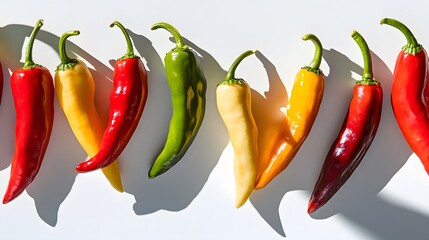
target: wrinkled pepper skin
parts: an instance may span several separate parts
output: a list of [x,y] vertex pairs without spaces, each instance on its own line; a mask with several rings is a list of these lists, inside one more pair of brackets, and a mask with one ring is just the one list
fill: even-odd
[[324,76],[319,68],[321,63],[323,48],[318,38],[310,33],[302,38],[305,40],[312,40],[316,48],[313,60],[308,67],[304,67],[297,73],[291,94],[291,97],[287,105],[285,119],[283,125],[271,150],[270,159],[264,162],[259,162],[260,173],[255,188],[260,189],[264,187],[286,168],[292,160],[309,134],[317,115],[322,100],[324,89]]
[[148,174],[149,178],[153,178],[162,174],[179,162],[191,145],[196,136],[204,118],[206,101],[205,97],[207,85],[206,81],[197,63],[195,56],[188,46],[183,43],[183,39],[175,28],[169,24],[161,22],[153,25],[151,30],[162,28],[167,30],[174,36],[176,43],[176,47],[165,55],[164,59],[167,79],[171,92],[173,113],[165,146],[154,162]]
[[15,135],[15,146],[11,169],[11,173],[9,183],[3,201],[4,205],[20,195],[35,178],[41,166],[50,138],[53,126],[54,108],[53,102],[54,94],[53,80],[49,70],[42,66],[35,64],[32,59],[32,48],[36,36],[43,24],[43,20],[39,20],[33,30],[27,47],[24,66],[20,69],[14,71],[11,77],[11,88],[16,112]]
[[235,70],[240,62],[246,57],[254,53],[253,51],[247,51],[240,55],[232,65],[228,72],[225,80],[219,83],[216,90],[216,98],[218,110],[228,131],[234,151],[234,171],[236,187],[236,208],[240,207],[246,202],[254,188],[257,175],[257,166],[258,148],[257,144],[258,132],[255,121],[252,114],[251,107],[251,93],[250,88],[245,80],[234,78]]
[[126,54],[121,58],[117,60],[114,68],[113,87],[110,96],[110,105],[108,125],[104,133],[100,148],[97,154],[88,160],[80,164],[75,168],[79,172],[87,172],[106,167],[114,162],[124,150],[136,129],[142,115],[145,105],[147,99],[148,91],[147,72],[140,58],[135,55],[130,38],[125,28],[119,22],[115,21],[110,27],[118,26],[124,34],[128,48]]
[[398,29],[404,34],[407,39],[407,44],[403,47],[398,56],[396,62],[393,75],[391,98],[392,106],[395,117],[402,134],[413,151],[420,159],[427,173],[429,174],[429,92],[428,57],[426,51],[417,41],[411,32],[405,25],[394,19],[383,19],[380,23],[390,25]]
[[[90,158],[98,153],[103,136],[104,127],[95,106],[95,83],[91,74],[85,63],[80,60],[67,58],[65,44],[68,37],[78,35],[80,31],[76,31],[67,32],[62,35],[59,42],[59,47],[61,63],[57,68],[54,79],[56,95],[60,106],[63,111],[76,138]],[[114,163],[102,169],[102,171],[113,187],[120,192],[123,192],[123,188],[120,175],[118,164],[116,160]]]
[[364,57],[364,70],[363,79],[356,82],[353,92],[353,96],[350,102],[347,114],[338,136],[333,143],[326,157],[308,205],[308,213],[312,213],[328,202],[341,187],[349,178],[361,162],[370,146],[376,134],[380,121],[382,109],[383,92],[380,83],[373,79],[371,64],[370,52],[365,41],[358,32],[354,31],[352,36],[360,47]]

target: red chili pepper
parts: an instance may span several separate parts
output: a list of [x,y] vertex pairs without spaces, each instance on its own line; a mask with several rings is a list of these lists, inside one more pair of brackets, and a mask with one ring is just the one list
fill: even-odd
[[36,36],[43,24],[43,20],[39,20],[31,34],[29,42],[27,46],[24,66],[20,69],[14,71],[11,77],[11,88],[16,111],[15,142],[15,149],[13,158],[9,183],[3,202],[5,204],[11,201],[23,192],[26,188],[35,178],[39,170],[48,145],[52,130],[54,107],[53,109],[54,90],[52,77],[48,69],[34,63],[32,59],[32,49],[34,42]]
[[407,44],[402,49],[398,55],[393,75],[391,98],[392,106],[394,114],[400,129],[410,147],[420,159],[423,164],[426,171],[429,175],[429,84],[427,64],[428,59],[427,54],[423,47],[419,44],[409,29],[403,24],[396,20],[386,18],[381,20],[381,24],[387,24],[396,28],[404,34],[407,40]]
[[148,92],[147,81],[147,73],[141,60],[134,53],[133,47],[129,36],[125,28],[119,22],[115,21],[111,26],[118,26],[123,33],[126,39],[128,49],[125,55],[116,61],[114,72],[113,87],[110,97],[110,107],[108,125],[105,131],[99,152],[92,158],[80,164],[75,168],[79,172],[87,172],[108,166],[116,160],[125,148],[132,136],[140,120],[146,101]]
[[339,135],[332,145],[327,155],[311,197],[308,208],[308,213],[312,213],[325,204],[339,189],[348,179],[357,167],[364,157],[376,134],[381,116],[382,103],[383,95],[380,83],[373,79],[370,54],[368,47],[365,41],[359,33],[354,31],[352,36],[361,49],[364,60],[364,67],[362,80],[356,82],[353,94],[346,117],[341,128]]

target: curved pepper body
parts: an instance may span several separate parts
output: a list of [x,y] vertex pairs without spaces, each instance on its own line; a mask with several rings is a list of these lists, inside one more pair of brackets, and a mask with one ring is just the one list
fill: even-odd
[[243,80],[234,78],[235,69],[240,62],[246,57],[255,52],[249,50],[240,55],[232,65],[225,80],[219,83],[216,89],[216,100],[219,113],[228,131],[234,151],[234,170],[236,190],[236,207],[239,208],[246,202],[254,188],[257,175],[257,169],[258,147],[257,143],[258,137],[258,132],[251,108],[251,93],[249,85]]
[[250,89],[246,81],[239,84],[222,84],[217,87],[216,94],[217,104],[219,112],[227,128],[234,151],[234,170],[236,185],[236,206],[237,208],[243,205],[246,201],[254,188],[256,177],[257,165],[256,167],[257,150],[257,138],[258,134],[255,122],[251,110],[250,93]]
[[169,130],[166,142],[163,149],[155,160],[148,174],[149,178],[153,178],[165,172],[181,160],[192,143],[198,132],[204,118],[206,101],[205,97],[207,84],[203,74],[192,51],[184,43],[182,38],[176,29],[168,23],[161,22],[153,25],[151,29],[163,28],[169,31],[173,36],[176,42],[176,47],[166,54],[164,59],[167,79],[170,88],[173,113],[170,122]]
[[323,74],[318,74],[303,68],[298,73],[295,80],[291,94],[291,97],[287,105],[285,120],[271,151],[270,158],[267,162],[262,162],[260,168],[264,169],[257,180],[256,189],[260,189],[267,185],[270,181],[286,168],[292,160],[309,134],[318,112],[322,100],[324,89],[324,78]]
[[113,88],[110,95],[110,105],[108,125],[104,132],[100,148],[96,155],[76,167],[77,172],[86,172],[105,167],[110,165],[119,157],[131,138],[137,126],[143,112],[147,97],[148,92],[147,83],[147,73],[139,57],[135,57],[122,60],[118,60],[115,65],[113,83]]
[[39,66],[29,69],[22,69],[14,71],[11,77],[11,87],[16,113],[15,140],[15,148],[12,163],[10,180],[2,203],[7,203],[11,201],[23,192],[26,188],[35,178],[40,168],[48,145],[52,130],[54,113],[53,102],[54,95],[53,80],[47,68]]
[[428,57],[424,48],[417,40],[407,26],[397,20],[388,18],[384,18],[379,23],[389,25],[401,31],[406,38],[407,44],[403,47],[398,56],[394,70],[393,77],[391,97],[391,101],[394,114],[400,129],[407,142],[416,155],[419,157],[427,173],[429,174],[429,90]]
[[318,179],[313,191],[310,201],[309,208],[310,213],[315,211],[329,201],[332,197],[349,178],[360,163],[364,157],[376,134],[381,117],[383,93],[380,85],[356,84],[346,117],[341,128],[339,135],[333,143],[326,157]]
[[[98,153],[103,136],[104,128],[97,111],[94,103],[95,93],[95,84],[90,72],[83,61],[78,60],[72,68],[61,70],[58,69],[55,75],[55,88],[58,101],[60,106],[63,111],[76,138],[89,156],[92,157]],[[114,163],[102,169],[104,174],[114,188],[123,193],[123,188],[120,176],[119,168],[116,160]]]
[[353,31],[352,36],[360,48],[363,56],[364,64],[362,80],[357,81],[354,90],[347,114],[337,139],[333,143],[326,157],[317,182],[314,188],[308,207],[308,213],[312,213],[328,202],[339,189],[349,178],[360,163],[364,157],[372,142],[376,134],[381,117],[383,94],[381,86],[379,82],[373,79],[371,56],[369,48],[365,40],[357,31]]
[[172,99],[172,106],[173,112],[166,142],[163,149],[153,164],[149,173],[149,177],[153,178],[165,172],[177,163],[183,156],[192,143],[203,121],[205,110],[205,102],[206,82],[197,64],[194,54],[189,50],[178,49],[167,53],[165,57],[165,66],[167,78],[171,93]]
[[393,76],[392,91],[391,98],[393,111],[399,127],[407,142],[411,148],[421,160],[427,173],[429,174],[429,131],[428,94],[429,84],[427,70],[427,52],[423,49],[415,55],[405,53],[401,51],[397,59]]
[[104,168],[111,165],[118,158],[125,148],[135,131],[142,115],[147,99],[148,91],[147,72],[141,60],[138,56],[134,55],[134,51],[132,43],[128,33],[123,25],[115,20],[109,27],[119,26],[125,38],[127,45],[127,50],[124,56],[117,60],[114,67],[113,88],[110,94],[110,104],[108,124],[104,132],[99,151],[93,157],[86,161],[80,164],[75,168],[79,172],[88,172],[100,168]]
[[16,111],[15,130],[15,147],[11,167],[11,173],[8,186],[3,201],[4,205],[20,195],[35,178],[40,168],[49,143],[53,125],[54,111],[54,107],[53,103],[54,95],[53,79],[48,69],[33,62],[32,57],[32,49],[36,36],[43,24],[43,20],[39,19],[32,32],[26,49],[24,67],[14,71],[10,80],[11,86],[11,90]]

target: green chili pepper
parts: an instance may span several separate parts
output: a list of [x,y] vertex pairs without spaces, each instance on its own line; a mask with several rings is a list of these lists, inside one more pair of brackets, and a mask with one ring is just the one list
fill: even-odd
[[169,131],[164,148],[154,162],[149,172],[149,178],[153,178],[165,172],[177,163],[184,155],[192,143],[202,123],[205,111],[205,95],[207,86],[206,81],[198,65],[194,54],[184,42],[178,31],[168,23],[161,22],[153,25],[151,29],[154,30],[160,28],[166,29],[172,34],[176,42],[176,47],[166,54],[164,59],[167,79],[171,91],[173,114],[170,123]]

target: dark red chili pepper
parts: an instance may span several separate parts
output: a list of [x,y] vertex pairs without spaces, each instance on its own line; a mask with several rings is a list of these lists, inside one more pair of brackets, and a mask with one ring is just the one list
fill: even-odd
[[3,201],[4,204],[11,201],[23,192],[26,188],[35,178],[39,170],[48,145],[51,134],[53,123],[53,116],[54,110],[53,105],[54,93],[53,80],[49,70],[33,62],[32,57],[32,49],[34,42],[36,36],[43,24],[43,20],[39,20],[31,34],[29,42],[27,46],[24,66],[20,69],[14,71],[11,77],[11,88],[16,111],[15,142],[15,149],[12,163],[10,180]]
[[407,40],[407,44],[402,49],[398,55],[393,75],[391,98],[392,106],[394,114],[400,129],[410,147],[420,159],[423,164],[426,171],[429,175],[429,85],[429,81],[427,71],[427,65],[428,59],[427,54],[423,47],[419,44],[409,29],[403,24],[396,20],[386,18],[381,20],[381,24],[387,24],[400,30],[405,36]]
[[132,136],[140,120],[146,101],[148,92],[147,81],[147,73],[142,62],[138,56],[134,55],[134,52],[131,40],[125,28],[119,22],[115,21],[110,27],[118,26],[124,34],[127,44],[128,49],[125,55],[116,61],[114,72],[113,87],[110,97],[110,107],[108,125],[104,133],[99,152],[95,156],[84,162],[79,164],[75,169],[79,172],[86,172],[105,167],[114,162],[119,156],[125,148]]
[[381,84],[373,79],[370,53],[366,42],[358,32],[354,31],[352,36],[359,46],[362,52],[364,60],[364,67],[362,80],[357,81],[354,90],[347,114],[340,131],[339,135],[332,145],[327,155],[311,197],[308,208],[308,213],[312,213],[325,204],[339,189],[348,179],[362,160],[371,144],[376,134],[381,116],[382,101],[383,97]]

